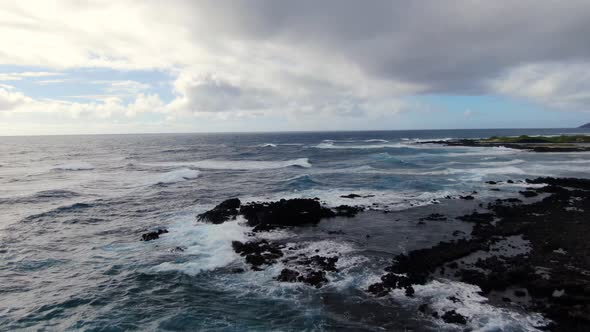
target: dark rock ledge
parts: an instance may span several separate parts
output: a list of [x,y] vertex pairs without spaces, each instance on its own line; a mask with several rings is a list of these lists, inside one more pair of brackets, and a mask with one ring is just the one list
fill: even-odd
[[473,147],[502,147],[514,149],[523,150],[540,153],[555,152],[581,152],[590,151],[590,146],[587,144],[575,144],[577,143],[563,144],[559,143],[549,144],[542,142],[531,141],[527,142],[523,141],[518,143],[502,142],[497,142],[484,140],[470,139],[457,139],[455,140],[442,140],[426,141],[415,143],[416,144],[438,144],[446,146]]

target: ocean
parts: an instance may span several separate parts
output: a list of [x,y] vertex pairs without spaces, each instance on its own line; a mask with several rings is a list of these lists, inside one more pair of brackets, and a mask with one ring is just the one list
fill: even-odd
[[[469,329],[491,331],[535,331],[544,319],[540,314],[490,304],[476,286],[441,279],[416,287],[416,297],[408,298],[401,292],[379,299],[366,292],[367,286],[379,279],[394,255],[432,246],[442,240],[452,239],[453,230],[468,233],[472,225],[458,220],[423,224],[416,221],[434,211],[457,215],[474,210],[468,202],[441,202],[446,197],[477,192],[479,202],[516,193],[527,185],[518,181],[536,176],[589,177],[590,153],[536,153],[505,148],[455,147],[419,143],[432,139],[471,138],[507,135],[548,135],[590,133],[588,129],[493,129],[487,130],[440,130],[341,132],[178,134],[0,137],[0,330],[73,330],[96,331],[150,330],[165,331],[459,331],[465,329],[419,313],[416,306],[427,300],[434,308],[452,307],[470,317]],[[250,270],[232,248],[232,241],[246,241],[252,237],[251,230],[241,219],[217,225],[197,222],[195,216],[234,196],[245,202],[278,200],[284,198],[318,198],[327,206],[350,204],[371,208],[356,218],[338,218],[321,221],[320,225],[255,234],[259,238],[273,239],[294,247],[293,254],[338,255],[338,271],[329,275],[330,282],[319,289],[298,283],[281,283],[275,279],[283,267],[281,262],[260,271]],[[140,242],[141,234],[160,228],[169,230],[156,241]],[[515,179],[515,184],[503,184],[501,192],[491,191],[484,181],[502,181]],[[448,300],[448,296],[461,297],[460,304]],[[353,193],[361,196],[353,200],[342,196]],[[245,273],[235,273],[236,268],[245,268]]]

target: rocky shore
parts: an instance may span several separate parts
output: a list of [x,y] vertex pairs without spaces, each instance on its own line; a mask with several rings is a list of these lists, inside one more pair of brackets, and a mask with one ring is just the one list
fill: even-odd
[[514,142],[510,141],[483,139],[466,139],[444,140],[423,141],[416,144],[437,144],[447,146],[470,147],[502,147],[541,153],[552,152],[583,152],[590,151],[590,144],[587,142],[582,143],[574,142],[561,143],[549,142],[532,138],[531,139],[515,140]]
[[[538,178],[526,181],[531,184],[547,184],[545,187],[527,189],[545,197],[539,201],[524,205],[519,199],[503,199],[489,204],[484,212],[475,212],[458,219],[475,223],[470,238],[449,242],[442,242],[431,248],[417,250],[395,257],[391,266],[386,269],[381,281],[370,286],[367,291],[377,296],[384,296],[393,289],[405,287],[408,296],[413,294],[412,285],[423,284],[436,278],[445,278],[461,281],[479,286],[484,294],[502,305],[512,305],[528,310],[542,313],[553,322],[550,328],[556,331],[590,331],[590,242],[588,236],[590,229],[590,180],[572,179]],[[425,304],[420,310],[438,316],[439,312],[431,312]],[[448,317],[460,323],[455,316],[459,314],[454,313]]]
[[[590,232],[590,180],[569,178],[537,178],[516,181],[508,180],[506,184],[518,183],[527,187],[516,193],[517,197],[504,197],[488,202],[479,201],[477,191],[464,196],[445,198],[451,200],[462,200],[479,208],[466,215],[450,215],[443,208],[415,221],[419,224],[447,222],[454,219],[473,224],[470,235],[456,230],[453,235],[464,234],[453,241],[441,242],[434,246],[397,255],[383,273],[380,281],[369,286],[365,291],[377,299],[387,296],[393,289],[402,289],[406,296],[414,297],[416,285],[423,285],[437,279],[455,280],[479,286],[482,294],[493,304],[542,314],[553,322],[545,328],[557,331],[590,331],[590,242],[587,237]],[[201,222],[219,224],[241,216],[252,229],[252,240],[244,242],[233,241],[233,249],[252,270],[261,270],[280,261],[285,266],[274,279],[280,282],[298,282],[319,288],[329,283],[329,275],[338,271],[339,255],[302,254],[295,246],[276,241],[261,239],[254,234],[283,228],[315,226],[322,220],[328,221],[335,217],[354,217],[366,208],[360,206],[344,205],[333,208],[324,207],[318,199],[294,199],[271,202],[254,202],[243,204],[238,198],[231,198],[196,217]],[[453,310],[437,311],[424,302],[419,308],[420,314],[431,316],[451,324],[466,325],[470,319]],[[162,229],[143,235],[144,242],[155,239],[167,231]],[[492,187],[500,185],[501,181],[489,181],[485,184]],[[353,202],[358,195],[351,194],[346,196]],[[235,269],[234,273],[242,273],[244,269]],[[462,300],[454,298],[453,302]]]

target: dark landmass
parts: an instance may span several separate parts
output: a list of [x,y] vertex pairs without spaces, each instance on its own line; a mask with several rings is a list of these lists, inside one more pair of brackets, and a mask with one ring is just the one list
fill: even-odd
[[590,123],[587,123],[583,125],[577,128],[590,128]]
[[590,135],[573,135],[551,136],[535,136],[533,137],[524,135],[516,137],[499,137],[495,136],[483,139],[464,139],[433,141],[425,141],[417,144],[439,144],[448,146],[483,147],[503,147],[538,152],[579,152],[590,151]]
[[517,137],[507,136],[493,136],[489,138],[485,139],[481,139],[480,141],[493,143],[493,142],[516,143],[555,143],[559,144],[564,143],[590,143],[590,136],[586,135],[571,135],[549,136],[534,136],[522,135]]

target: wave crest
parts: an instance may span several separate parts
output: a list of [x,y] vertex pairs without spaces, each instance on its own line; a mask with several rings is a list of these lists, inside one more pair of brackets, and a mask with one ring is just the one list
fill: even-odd
[[282,161],[266,161],[244,160],[216,160],[214,159],[197,161],[158,163],[145,164],[148,166],[171,167],[175,167],[184,166],[204,169],[223,170],[255,170],[276,169],[290,167],[310,168],[312,165],[307,157]]
[[71,163],[66,163],[54,166],[51,170],[60,171],[75,171],[92,170],[95,168],[93,165],[87,162],[69,162]]
[[188,180],[196,179],[200,174],[201,171],[187,168],[183,168],[161,174],[160,176],[156,178],[156,184],[170,184]]

